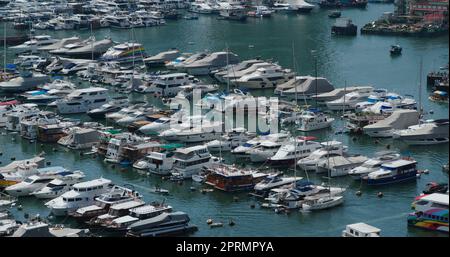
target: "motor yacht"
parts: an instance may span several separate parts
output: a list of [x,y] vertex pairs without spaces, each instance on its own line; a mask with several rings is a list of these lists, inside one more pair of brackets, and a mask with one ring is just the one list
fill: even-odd
[[291,139],[289,142],[283,144],[275,154],[268,159],[270,165],[286,165],[295,164],[297,160],[307,157],[313,152],[317,150],[322,148],[322,144],[314,141],[312,141],[316,139],[313,137],[299,137]]
[[201,145],[185,148],[181,148],[176,150],[173,157],[174,161],[173,166],[172,175],[178,177],[185,179],[188,179],[192,177],[192,175],[199,173],[204,167],[208,167],[214,163],[214,161],[206,146]]
[[48,45],[55,43],[59,41],[58,39],[53,39],[51,36],[47,35],[38,35],[33,37],[28,41],[24,42],[23,44],[9,47],[9,48],[14,50],[15,51],[20,53],[30,51],[35,52],[39,49],[38,48],[43,46]]
[[360,166],[354,168],[349,171],[348,173],[353,179],[358,180],[372,172],[378,170],[381,166],[382,164],[396,160],[400,159],[400,154],[390,151],[384,151],[382,152],[376,153],[375,157],[371,158],[366,161]]
[[210,152],[230,151],[235,148],[244,144],[252,138],[256,136],[256,134],[247,132],[244,128],[236,128],[229,132],[221,137],[221,138],[208,142],[205,144]]
[[396,130],[392,133],[394,138],[402,141],[409,145],[429,145],[440,144],[449,142],[449,119],[439,119],[437,120],[427,120],[426,122],[415,125],[410,126],[405,129]]
[[343,145],[342,142],[336,141],[327,141],[321,143],[322,148],[318,149],[314,151],[308,156],[297,161],[297,165],[302,169],[308,171],[317,171],[317,165],[323,160],[329,157],[342,156],[346,152],[348,147]]
[[298,117],[298,122],[299,128],[298,126],[297,130],[305,132],[318,130],[330,127],[334,121],[335,119],[329,117],[318,109],[310,109],[303,111]]
[[79,183],[84,179],[84,175],[80,174],[77,176],[65,176],[61,178],[57,178],[52,180],[44,187],[31,193],[31,195],[41,199],[52,199],[58,197],[68,191],[72,189],[74,184]]
[[134,62],[142,62],[147,55],[144,48],[142,44],[136,43],[128,42],[116,45],[110,48],[100,57],[99,62],[115,62],[120,64],[124,64]]
[[235,64],[239,62],[239,58],[236,54],[228,52],[214,52],[203,58],[199,60],[184,65],[184,67],[189,74],[194,75],[208,75],[212,71],[230,64]]
[[367,99],[372,93],[374,88],[370,87],[366,87],[364,88],[360,88],[354,92],[348,93],[336,100],[326,102],[326,105],[328,109],[336,111],[347,110],[352,110],[356,108],[356,104],[362,101]]
[[156,55],[145,58],[144,61],[145,65],[152,67],[163,66],[167,63],[174,60],[180,56],[180,54],[179,50],[175,49],[171,49],[171,50],[166,51],[156,54]]
[[406,129],[410,126],[417,125],[419,122],[420,117],[420,113],[416,110],[400,109],[396,109],[398,110],[393,111],[391,115],[384,119],[368,125],[363,127],[363,132],[371,137],[392,137],[394,132],[397,130]]
[[256,147],[248,151],[248,154],[252,162],[264,162],[266,161],[277,153],[281,146],[287,143],[289,138],[289,134],[283,133],[279,133],[275,134],[271,134],[271,137],[265,140],[261,141],[261,143]]
[[52,200],[51,200],[44,204],[51,210],[54,216],[65,216],[69,214],[67,213],[73,212],[80,208],[91,205],[94,201],[95,197],[107,192],[110,190],[111,181],[107,179],[101,178],[100,179],[96,179],[85,182],[78,183],[73,185],[73,189]]
[[106,114],[116,112],[128,106],[129,106],[129,102],[128,97],[124,96],[122,97],[114,97],[108,102],[104,104],[97,108],[87,111],[87,115],[93,119],[95,119],[104,118]]
[[248,74],[236,79],[231,80],[231,83],[237,86],[250,89],[269,88],[275,88],[279,84],[284,83],[294,78],[295,74],[291,70],[287,69],[282,69],[279,67],[272,67],[265,68],[258,68],[255,72]]
[[99,107],[107,102],[108,98],[107,93],[107,89],[99,87],[89,87],[91,88],[79,89],[75,90],[64,98],[56,101],[56,105],[59,113],[63,114],[84,113],[88,111]]

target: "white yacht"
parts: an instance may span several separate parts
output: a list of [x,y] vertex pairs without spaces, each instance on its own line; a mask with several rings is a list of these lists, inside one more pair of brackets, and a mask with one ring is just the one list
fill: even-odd
[[168,141],[178,141],[186,143],[195,143],[209,141],[214,140],[220,138],[223,134],[222,130],[223,122],[212,122],[206,126],[206,124],[196,128],[192,128],[188,127],[184,129],[175,128],[171,128],[167,130],[163,131],[159,134],[160,137]]
[[154,67],[157,66],[162,66],[166,63],[171,61],[179,57],[181,55],[180,54],[179,50],[175,49],[170,49],[172,50],[165,51],[157,54],[153,56],[148,57],[143,60],[146,66]]
[[282,173],[279,173],[275,174],[271,174],[262,179],[262,181],[261,181],[254,186],[255,193],[259,195],[263,195],[265,194],[272,189],[291,184],[295,184],[295,183],[300,180],[304,178],[300,177],[286,177],[281,174]]
[[348,173],[353,179],[358,180],[372,172],[377,170],[380,169],[382,164],[396,160],[400,159],[400,154],[390,151],[384,151],[382,152],[376,153],[375,157],[371,158],[366,161],[360,166],[354,168],[349,171]]
[[[262,62],[264,61],[260,62],[257,62],[253,63],[248,67],[244,69],[239,70],[235,70],[238,69],[230,65],[228,65],[228,66],[231,71],[229,71],[225,74],[223,75],[219,72],[213,75],[221,82],[223,83],[227,83],[227,81],[230,81],[238,79],[243,76],[246,75],[250,74],[256,71],[257,69],[262,68],[282,68],[278,65],[273,63],[267,62]],[[236,64],[236,66],[238,65],[240,64]]]
[[155,94],[159,96],[174,96],[183,89],[179,86],[189,85],[196,82],[193,77],[185,73],[173,73],[171,74],[161,75],[149,86],[144,86],[142,92]]
[[361,165],[369,159],[365,156],[359,155],[338,155],[340,156],[327,157],[319,161],[317,165],[316,173],[327,173],[331,177],[343,176],[348,175],[349,171],[356,167]]
[[302,169],[308,171],[317,171],[317,166],[319,162],[328,157],[339,156],[343,155],[347,148],[346,146],[343,146],[342,142],[336,141],[321,142],[322,147],[321,149],[317,149],[308,156],[304,158],[297,161],[297,165]]
[[249,155],[251,161],[254,162],[264,162],[268,160],[268,159],[276,154],[280,147],[288,142],[289,136],[289,134],[285,133],[277,133],[275,134],[271,134],[266,140],[262,140],[260,144],[256,147],[249,150],[248,150],[247,154]]
[[299,126],[297,130],[305,132],[323,129],[331,126],[335,119],[329,117],[318,109],[309,109],[304,111],[298,116],[298,120]]
[[255,134],[246,132],[247,131],[243,128],[236,128],[229,132],[218,139],[208,142],[205,144],[210,152],[230,151],[235,148],[244,144],[252,138],[256,136]]
[[146,138],[139,137],[133,134],[129,133],[123,133],[111,139],[110,138],[107,148],[105,158],[104,160],[107,162],[114,163],[119,163],[122,159],[124,148],[126,146],[133,143],[140,143],[145,142]]
[[344,200],[344,196],[327,196],[318,198],[312,197],[305,197],[305,201],[302,205],[302,210],[306,211],[310,211],[326,209],[334,207],[343,204]]
[[295,164],[296,160],[304,158],[308,156],[313,152],[317,150],[322,148],[322,144],[314,141],[315,137],[299,137],[292,140],[280,147],[278,151],[273,156],[269,158],[269,164],[278,165]]
[[174,176],[186,179],[186,178],[190,178],[195,174],[199,173],[204,167],[209,167],[214,161],[212,156],[209,152],[206,146],[201,145],[185,148],[181,148],[176,150],[173,158],[174,160],[172,172],[171,172]]
[[202,14],[211,14],[215,12],[215,9],[211,7],[212,6],[208,3],[204,1],[200,0],[196,0],[196,1],[190,3],[189,10],[191,12]]
[[399,109],[392,112],[392,114],[388,117],[375,123],[364,126],[363,129],[364,133],[372,137],[392,137],[394,132],[395,131],[403,129],[407,129],[410,125],[411,126],[419,124],[420,114],[417,110]]
[[330,92],[334,90],[334,86],[325,78],[321,77],[303,76],[295,76],[294,78],[284,83],[277,85],[274,91],[275,94],[288,99],[296,99],[301,100],[306,99],[311,99],[312,96],[317,95],[324,93]]
[[259,68],[254,72],[243,76],[237,79],[231,80],[231,82],[237,86],[251,89],[268,88],[275,88],[278,84],[287,82],[295,77],[295,73],[288,69],[283,69],[280,67],[272,67],[274,66],[266,68]]
[[69,44],[78,43],[76,42],[81,42],[81,40],[79,37],[75,36],[73,37],[64,38],[54,43],[47,45],[46,45],[39,47],[38,48],[39,51],[49,51],[57,49],[65,46]]
[[51,80],[49,76],[44,74],[38,73],[28,73],[21,76],[13,78],[8,81],[6,81],[0,82],[0,91],[8,92],[10,93],[14,93],[21,92],[33,89],[39,86],[49,82]]
[[57,39],[53,39],[51,36],[47,35],[40,35],[32,37],[29,41],[27,41],[22,44],[14,46],[8,48],[12,49],[17,52],[36,51],[39,49],[37,48],[47,45],[49,45],[60,41]]
[[54,216],[66,216],[68,213],[73,212],[82,207],[88,206],[94,203],[96,197],[109,191],[111,185],[111,181],[107,179],[102,178],[84,182],[78,183],[73,185],[73,189],[52,200],[44,204],[50,209]]
[[105,116],[106,120],[114,122],[127,116],[141,109],[144,106],[141,104],[135,104],[121,109],[118,111],[105,114]]
[[394,139],[398,139],[404,142],[409,145],[429,145],[440,144],[449,142],[449,119],[440,119],[438,120],[427,120],[426,122],[415,125],[410,126],[406,129],[397,130],[393,132]]
[[112,100],[104,104],[97,108],[91,110],[87,112],[87,115],[92,118],[104,118],[106,114],[116,112],[128,106],[129,102],[128,97],[124,96],[125,97],[116,97],[112,98]]
[[56,103],[58,110],[61,114],[84,113],[88,111],[99,107],[107,102],[108,98],[107,89],[99,87],[89,87],[91,88],[79,89],[74,91],[68,95],[63,99],[57,100]]
[[174,161],[175,161],[173,157],[175,153],[173,152],[152,152],[144,158],[144,160],[139,161],[133,165],[134,168],[143,169],[143,170],[147,170],[151,173],[158,175],[162,175],[162,176],[170,174],[172,170]]
[[159,134],[159,132],[170,129],[171,119],[170,117],[160,117],[160,118],[154,121],[139,128],[138,131],[146,135],[152,135]]
[[283,0],[279,1],[276,1],[273,5],[274,10],[281,12],[290,13],[309,13],[314,9],[315,5],[311,4],[308,3],[303,0]]
[[85,176],[83,172],[79,171],[69,171],[61,167],[50,167],[48,168],[37,169],[37,174],[28,177],[24,180],[16,184],[6,187],[5,190],[8,194],[16,197],[21,196],[27,196],[31,194],[35,191],[39,190],[43,188],[50,182],[56,178],[72,180],[71,179],[77,180],[81,180]]
[[67,177],[67,176],[62,179],[61,178],[57,178],[52,180],[44,187],[31,193],[34,196],[41,199],[52,199],[58,197],[68,191],[72,189],[74,184],[79,183],[84,179],[84,176],[77,176]]
[[110,48],[98,59],[102,62],[114,62],[122,64],[126,63],[137,62],[142,62],[147,55],[144,48],[142,44],[136,43],[128,42],[116,45]]
[[115,121],[115,123],[119,126],[125,127],[129,125],[134,122],[147,120],[147,115],[150,115],[155,113],[155,109],[151,108],[147,108],[145,109],[136,111],[122,118]]
[[326,105],[327,102],[333,101],[338,99],[342,97],[346,94],[357,91],[361,89],[364,90],[368,88],[365,86],[351,86],[353,87],[336,88],[333,90],[329,92],[323,93],[316,95],[311,95],[310,98],[316,102],[321,105]]
[[373,87],[362,87],[355,91],[350,93],[348,93],[336,100],[326,102],[327,109],[339,111],[342,110],[351,110],[355,109],[357,103],[367,99],[372,93],[373,91]]
[[[217,71],[212,71],[213,74],[215,79],[222,83],[227,83],[228,80],[231,79],[235,78],[235,76],[242,76],[244,71],[247,70],[255,64],[259,63],[263,63],[263,61],[259,59],[251,59],[249,60],[245,60],[239,63],[235,64],[228,65],[221,69],[215,70]],[[256,68],[253,70],[252,71],[256,70]]]
[[215,52],[201,59],[188,64],[184,65],[184,67],[189,74],[194,75],[208,75],[212,71],[230,64],[234,64],[239,62],[239,58],[236,54],[229,52]]

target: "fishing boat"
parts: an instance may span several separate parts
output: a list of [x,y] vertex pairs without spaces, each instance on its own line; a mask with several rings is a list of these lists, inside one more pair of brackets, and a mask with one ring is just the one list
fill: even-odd
[[440,231],[448,234],[449,228],[448,212],[449,210],[449,198],[448,194],[436,193],[432,193],[434,194],[427,195],[414,202],[414,212],[409,214],[407,220],[408,225],[429,230],[436,231]]
[[410,159],[401,159],[390,162],[382,164],[381,168],[378,170],[370,173],[362,178],[363,181],[372,186],[390,184],[416,180],[417,176],[417,161]]

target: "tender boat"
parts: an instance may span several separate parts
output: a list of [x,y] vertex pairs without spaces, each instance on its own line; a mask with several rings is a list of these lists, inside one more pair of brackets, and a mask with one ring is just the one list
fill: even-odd
[[402,52],[402,47],[399,45],[392,45],[389,51],[391,55],[400,55]]

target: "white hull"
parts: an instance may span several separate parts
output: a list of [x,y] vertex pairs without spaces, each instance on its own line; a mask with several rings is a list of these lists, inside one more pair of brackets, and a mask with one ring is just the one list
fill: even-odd
[[87,104],[71,105],[67,105],[67,104],[63,102],[60,102],[56,104],[58,109],[58,112],[62,114],[68,114],[81,113],[85,113],[93,109],[98,108],[106,102],[91,103]]
[[335,120],[330,118],[329,120],[325,122],[315,123],[307,123],[309,124],[302,123],[298,129],[300,131],[306,132],[318,130],[323,129],[330,127],[332,123]]
[[371,137],[378,138],[388,138],[393,137],[393,134],[394,130],[390,129],[389,130],[375,131],[365,131],[366,134]]

